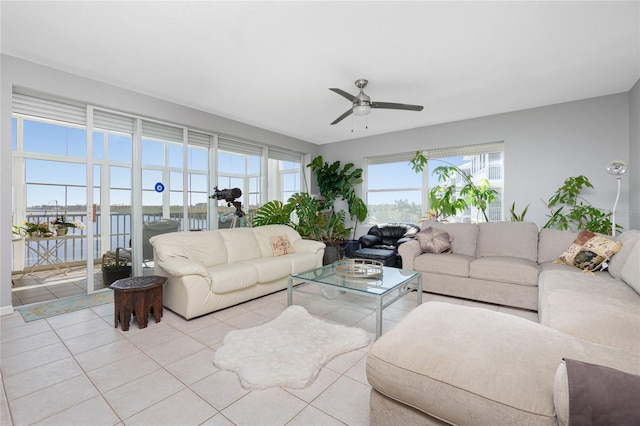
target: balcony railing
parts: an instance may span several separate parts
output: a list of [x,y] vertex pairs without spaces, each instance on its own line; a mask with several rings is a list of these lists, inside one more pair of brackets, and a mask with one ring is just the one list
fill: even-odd
[[[102,240],[100,232],[102,216],[98,212],[95,223],[91,224],[94,228],[94,259],[99,260],[104,252],[119,247],[131,247],[131,213],[110,213],[111,230],[109,242],[109,247],[102,247]],[[87,243],[86,238],[69,238],[61,244],[54,253],[60,261],[69,264],[87,261]],[[39,249],[38,244],[52,250],[56,247],[57,242],[54,236],[49,240],[41,240],[37,242],[26,237],[24,251],[24,268],[29,268],[37,262],[37,257],[33,254]],[[189,215],[189,229],[196,230],[205,230],[209,228],[205,213]],[[45,223],[49,224],[59,216],[52,214],[31,214],[27,215],[26,222],[37,223]],[[88,226],[87,214],[82,213],[71,213],[64,215],[67,222],[79,221]],[[143,214],[143,222],[151,222],[162,218],[162,214]],[[86,235],[86,229],[69,228],[68,235]],[[181,229],[184,228],[182,214],[171,213],[170,218],[181,222]]]

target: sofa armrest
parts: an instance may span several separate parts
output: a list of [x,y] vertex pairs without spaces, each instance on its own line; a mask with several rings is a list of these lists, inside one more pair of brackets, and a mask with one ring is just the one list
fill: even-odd
[[292,246],[295,252],[306,252],[317,253],[322,250],[327,246],[323,243],[318,241],[306,239],[302,239],[295,242]]
[[405,237],[398,239],[395,243],[395,247],[398,248],[399,248],[400,245],[414,240],[414,238],[412,237]]
[[374,246],[383,244],[383,242],[381,238],[377,236],[373,235],[365,235],[361,237],[360,236],[359,242],[361,247],[364,248],[369,248]]
[[210,284],[211,282],[211,278],[205,266],[200,263],[184,257],[172,257],[164,261],[158,261],[158,265],[169,274],[180,277],[190,275],[199,275],[205,277]]
[[405,269],[414,270],[414,259],[422,253],[418,241],[412,240],[402,244],[398,248],[398,252],[402,258],[402,268]]

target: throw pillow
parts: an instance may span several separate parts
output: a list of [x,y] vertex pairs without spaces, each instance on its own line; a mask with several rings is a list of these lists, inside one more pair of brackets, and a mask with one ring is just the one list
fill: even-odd
[[635,425],[640,424],[640,407],[637,403],[637,396],[640,391],[640,376],[603,366],[576,360],[565,358],[558,368],[554,380],[554,402],[559,426],[574,425]]
[[452,239],[447,232],[441,230],[437,230],[431,227],[429,227],[417,233],[416,234],[415,239],[418,241],[420,248],[423,253],[430,253],[437,254],[451,251],[451,243]]
[[619,252],[623,243],[587,230],[584,230],[579,233],[574,242],[554,263],[561,263],[577,267],[588,272],[600,269],[604,269],[607,261],[615,254]]
[[273,251],[273,256],[280,256],[288,254],[295,253],[294,249],[293,249],[287,236],[283,235],[284,236],[271,236],[270,239]]

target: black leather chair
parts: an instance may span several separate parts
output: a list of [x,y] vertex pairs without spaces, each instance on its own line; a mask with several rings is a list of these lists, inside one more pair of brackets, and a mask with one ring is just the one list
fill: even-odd
[[386,266],[402,267],[401,257],[398,255],[397,250],[400,244],[412,240],[420,229],[418,225],[411,223],[382,223],[371,227],[367,234],[359,238],[360,248],[354,252],[354,257],[381,261]]

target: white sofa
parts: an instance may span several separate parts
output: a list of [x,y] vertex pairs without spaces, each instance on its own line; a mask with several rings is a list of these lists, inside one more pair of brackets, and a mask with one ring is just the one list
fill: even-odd
[[[567,371],[563,357],[608,367],[633,375],[640,375],[640,231],[630,229],[616,238],[623,242],[622,250],[611,259],[607,271],[588,273],[572,266],[551,263],[572,243],[577,234],[548,230],[540,232],[538,255],[540,269],[537,287],[538,323],[505,313],[438,302],[428,302],[417,308],[373,345],[367,358],[367,376],[372,388],[370,407],[372,425],[406,424],[507,425],[566,425],[568,417]],[[483,286],[483,282],[467,281],[468,285]],[[475,288],[467,294],[477,294]]]
[[[168,278],[163,290],[164,306],[186,318],[190,319],[286,288],[289,275],[306,271],[322,266],[325,244],[317,241],[303,239],[293,228],[283,225],[270,225],[254,228],[239,228],[197,232],[172,233],[155,236],[150,241],[154,250],[155,273]],[[278,256],[274,255],[271,237],[286,236],[295,252]]]

